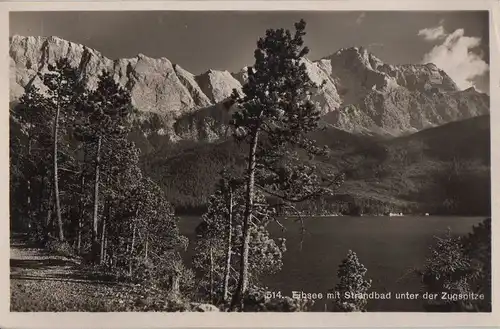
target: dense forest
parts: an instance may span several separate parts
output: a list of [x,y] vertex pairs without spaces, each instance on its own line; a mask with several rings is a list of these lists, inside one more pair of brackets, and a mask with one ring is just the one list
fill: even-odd
[[52,67],[43,77],[47,92],[43,94],[35,88],[29,88],[11,113],[11,224],[13,229],[28,228],[33,239],[67,252],[85,256],[89,262],[110,267],[129,276],[144,275],[144,268],[157,267],[164,269],[164,281],[179,277],[175,272],[184,270],[178,252],[188,243],[178,232],[172,208],[158,185],[142,173],[139,167],[139,150],[126,138],[129,128],[127,118],[133,111],[128,93],[117,85],[111,76],[105,72],[100,76],[98,88],[92,91],[83,90],[77,70],[63,60]]
[[[146,153],[134,141],[134,119],[137,114],[128,91],[117,84],[109,72],[102,71],[96,90],[87,90],[81,74],[65,60],[59,61],[40,76],[45,87],[43,91],[30,85],[10,113],[10,187],[11,231],[25,231],[33,241],[55,252],[83,258],[88,266],[112,275],[114,279],[140,283],[154,288],[157,293],[176,300],[176,305],[192,300],[209,303],[224,311],[305,311],[310,305],[308,300],[268,296],[262,284],[262,277],[280,271],[286,249],[285,241],[273,238],[267,228],[270,222],[278,223],[283,214],[315,214],[329,212],[357,215],[365,213],[385,213],[397,210],[424,211],[420,206],[398,200],[385,200],[355,193],[355,184],[348,185],[349,193],[345,189],[345,178],[361,181],[372,175],[389,176],[403,167],[394,164],[406,163],[413,153],[396,152],[397,143],[357,141],[365,155],[359,160],[360,149],[353,151],[352,144],[340,145],[341,137],[332,143],[332,135],[341,136],[340,132],[316,132],[320,126],[320,114],[310,99],[312,89],[317,87],[310,81],[300,60],[309,52],[304,45],[305,21],[295,23],[295,33],[282,29],[270,30],[258,41],[254,64],[241,94],[235,91],[229,102],[238,108],[231,120],[231,139],[220,143],[198,145],[165,143]],[[442,272],[446,270],[450,282],[461,281],[460,289],[488,291],[484,283],[490,276],[489,260],[475,251],[489,248],[484,241],[490,229],[487,222],[466,239],[450,238],[436,247],[461,258],[452,263],[466,264],[460,273],[432,258],[422,275],[431,289],[449,289],[449,281],[442,282]],[[477,163],[468,163],[454,157],[442,164],[446,191],[440,201],[450,200],[446,213],[462,212],[464,194],[449,196],[474,182]],[[370,282],[364,277],[366,270],[351,251],[340,266],[338,291],[369,292]],[[189,244],[179,232],[176,212],[194,209],[202,213],[202,222],[196,229],[195,254],[192,264],[185,265],[180,254]],[[365,311],[365,305],[360,302],[338,300],[336,311]],[[150,306],[155,310],[175,310],[170,302],[161,306]],[[483,310],[489,306],[473,305],[473,310]],[[401,171],[401,180],[409,179]],[[352,164],[364,162],[363,168]]]

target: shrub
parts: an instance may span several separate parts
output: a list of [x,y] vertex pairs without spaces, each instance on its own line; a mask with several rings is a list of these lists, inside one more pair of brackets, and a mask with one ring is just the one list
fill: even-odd
[[73,257],[75,256],[75,252],[73,248],[70,244],[66,242],[62,242],[58,240],[50,240],[46,243],[46,247],[49,252],[56,254],[60,256],[69,257]]

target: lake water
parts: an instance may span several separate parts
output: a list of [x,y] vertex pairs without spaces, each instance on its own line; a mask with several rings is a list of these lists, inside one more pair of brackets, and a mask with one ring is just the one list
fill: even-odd
[[[409,271],[422,265],[428,253],[430,245],[434,243],[434,236],[444,234],[449,227],[454,234],[464,234],[472,231],[472,226],[482,221],[485,218],[457,217],[343,217],[318,217],[305,220],[305,233],[301,236],[301,225],[293,219],[281,220],[287,230],[283,232],[278,225],[273,224],[268,228],[275,237],[285,237],[287,241],[287,251],[284,256],[284,265],[281,272],[265,279],[265,284],[273,291],[280,291],[284,295],[291,296],[293,290],[324,294],[336,284],[338,266],[346,255],[349,249],[353,250],[367,269],[366,277],[372,280],[372,290],[381,293],[392,292],[392,298],[387,300],[370,300],[368,306],[369,311],[422,311],[422,300],[397,300],[394,295],[399,292],[417,293],[421,291],[420,279]],[[182,233],[192,239],[194,235],[194,229],[201,219],[193,217],[181,218],[180,227]],[[316,301],[314,309],[320,311],[324,310],[325,304],[330,308],[331,300],[324,299]]]

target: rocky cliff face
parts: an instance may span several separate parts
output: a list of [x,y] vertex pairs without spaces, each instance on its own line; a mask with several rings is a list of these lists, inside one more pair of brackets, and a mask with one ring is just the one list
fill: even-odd
[[15,37],[11,39],[10,51],[11,63],[11,101],[20,95],[24,87],[30,84],[42,85],[35,73],[45,71],[48,64],[53,64],[62,57],[68,58],[73,65],[80,68],[90,88],[95,88],[98,74],[103,70],[107,70],[113,72],[116,80],[130,89],[134,103],[142,111],[160,113],[167,111],[181,114],[188,111],[197,106],[206,106],[202,99],[194,99],[177,75],[172,64],[166,58],[152,59],[140,54],[136,58],[115,60],[108,59],[95,50],[54,37],[49,38],[31,37]]
[[[36,73],[44,72],[49,64],[53,64],[59,59],[64,57],[69,59],[73,66],[80,68],[89,88],[95,88],[99,74],[103,69],[112,72],[116,80],[124,87],[130,90],[134,105],[144,114],[144,118],[150,118],[153,114],[162,121],[165,126],[159,133],[166,134],[173,134],[172,127],[176,119],[201,109],[212,106],[230,95],[233,88],[240,89],[241,85],[227,72],[210,71],[200,76],[195,76],[178,65],[174,65],[166,58],[153,59],[141,54],[134,58],[113,60],[107,58],[95,50],[55,37],[29,37],[13,36],[10,43],[10,102],[15,101],[22,95],[26,86],[33,84],[44,87]],[[178,137],[172,135],[173,140]]]
[[324,121],[334,126],[350,132],[370,134],[378,134],[396,136],[417,131],[451,122],[489,113],[489,97],[485,94],[477,92],[472,88],[462,92],[448,75],[433,64],[417,65],[390,65],[386,64],[362,48],[349,48],[340,50],[334,54],[319,61],[324,70],[334,82],[340,96],[341,104],[336,111],[331,111],[324,117]]
[[[314,97],[324,117],[323,123],[354,133],[398,136],[449,122],[489,113],[489,97],[472,89],[461,91],[446,73],[432,64],[420,65],[388,65],[362,48],[354,47],[340,50],[332,55],[317,61],[303,60],[309,76],[319,87]],[[196,76],[165,58],[155,59],[140,55],[134,58],[113,60],[106,58],[96,50],[55,37],[44,38],[13,36],[10,41],[10,101],[16,101],[29,84],[42,85],[36,73],[44,71],[48,65],[63,57],[67,58],[82,70],[89,88],[95,87],[98,74],[104,69],[112,72],[119,83],[130,90],[134,104],[144,115],[146,119],[152,116],[161,121],[164,127],[157,132],[169,135],[173,139],[215,140],[226,135],[230,111],[222,104],[231,94],[233,89],[240,90],[247,78],[246,68],[235,74],[224,71],[211,70]]]

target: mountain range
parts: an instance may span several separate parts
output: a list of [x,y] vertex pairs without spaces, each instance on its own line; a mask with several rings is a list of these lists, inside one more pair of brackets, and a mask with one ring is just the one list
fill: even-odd
[[[352,47],[340,50],[317,61],[303,60],[309,76],[318,86],[314,98],[323,116],[322,125],[358,134],[389,136],[398,136],[416,132],[428,128],[489,113],[489,96],[472,88],[461,91],[448,75],[433,64],[388,65],[362,47]],[[133,58],[111,60],[91,48],[55,37],[33,37],[13,36],[10,40],[10,101],[16,101],[23,92],[25,87],[31,84],[42,85],[36,73],[45,71],[47,66],[64,57],[69,59],[72,64],[80,69],[89,88],[95,87],[98,74],[104,69],[110,71],[121,85],[130,90],[134,104],[141,113],[141,121],[147,123],[158,122],[156,132],[167,136],[172,140],[198,140],[213,141],[223,137],[227,130],[228,110],[222,105],[234,89],[240,90],[246,78],[246,67],[233,74],[227,71],[209,70],[196,76],[165,58],[154,59],[141,54]]]
[[[392,210],[485,215],[490,213],[490,155],[489,96],[474,89],[460,90],[448,75],[433,64],[389,65],[361,47],[344,48],[317,61],[303,60],[309,76],[318,86],[313,99],[322,113],[321,124],[324,129],[313,134],[314,139],[329,146],[332,151],[328,157],[319,160],[318,165],[346,174],[346,181],[336,196],[366,208],[366,204],[376,205],[378,213],[382,208]],[[83,77],[89,88],[95,87],[98,74],[104,69],[110,71],[121,85],[129,90],[140,115],[138,123],[130,137],[143,151],[142,166],[163,188],[176,209],[190,209],[203,207],[213,190],[218,171],[225,166],[244,168],[243,150],[228,137],[228,123],[234,109],[228,108],[225,101],[234,89],[240,90],[247,78],[247,67],[235,72],[209,70],[196,76],[165,58],[154,59],[141,54],[129,59],[108,59],[96,50],[56,37],[32,37],[12,36],[10,40],[10,103],[15,104],[27,85],[34,84],[44,89],[37,73],[46,71],[48,65],[64,57],[81,70]]]

